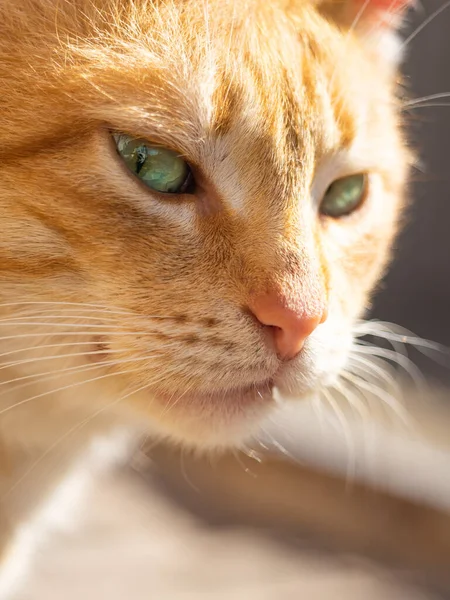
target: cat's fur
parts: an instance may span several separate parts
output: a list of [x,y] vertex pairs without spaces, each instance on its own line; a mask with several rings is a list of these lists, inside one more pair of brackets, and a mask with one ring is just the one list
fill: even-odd
[[[109,435],[112,430],[149,431],[198,448],[213,448],[237,444],[250,435],[273,404],[267,382],[274,381],[285,393],[302,399],[332,381],[344,366],[351,346],[353,324],[367,306],[369,295],[386,264],[403,202],[409,156],[401,129],[396,70],[399,47],[393,32],[400,3],[287,0],[153,0],[0,0],[0,203],[2,234],[0,238],[0,443],[0,544],[6,562],[23,537],[24,526],[40,511],[66,471],[81,461],[98,435]],[[181,152],[194,168],[198,185],[196,196],[163,199],[146,189],[126,171],[114,149],[110,129],[145,138]],[[312,333],[299,357],[283,363],[264,339],[264,330],[247,311],[252,295],[280,289],[288,306],[326,306],[329,318]],[[361,170],[370,173],[370,195],[354,215],[335,221],[317,216],[321,197],[332,180]]]

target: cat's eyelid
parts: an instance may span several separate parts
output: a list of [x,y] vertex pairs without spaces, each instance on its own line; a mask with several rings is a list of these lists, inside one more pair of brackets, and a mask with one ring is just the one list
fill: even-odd
[[131,132],[127,128],[107,127],[108,135],[117,143],[122,137],[131,138],[137,140],[141,140],[142,142],[150,147],[159,148],[171,151],[184,160],[191,166],[192,164],[195,168],[195,165],[189,156],[167,140],[158,139],[157,135],[151,136],[135,132]]

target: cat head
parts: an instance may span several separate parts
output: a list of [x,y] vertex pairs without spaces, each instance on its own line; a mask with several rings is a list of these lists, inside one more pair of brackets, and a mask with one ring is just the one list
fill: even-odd
[[[209,1],[79,0],[64,3],[53,0],[3,1],[0,6],[0,66],[2,127],[0,133],[0,207],[3,221],[0,243],[0,297],[9,310],[34,315],[33,329],[42,356],[55,355],[57,345],[76,348],[76,357],[65,362],[93,365],[97,389],[154,424],[157,432],[196,446],[232,444],[247,436],[273,406],[272,391],[275,385],[283,396],[305,397],[335,382],[348,361],[354,324],[368,306],[369,297],[387,261],[402,205],[409,156],[401,129],[395,65],[401,44],[394,38],[402,5],[381,0],[326,2],[275,0]],[[89,385],[80,383],[79,396],[83,402]],[[30,339],[24,336],[22,348],[30,346]]]

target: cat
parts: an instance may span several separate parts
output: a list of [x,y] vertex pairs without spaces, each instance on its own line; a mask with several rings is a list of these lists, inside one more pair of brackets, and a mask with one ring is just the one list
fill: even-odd
[[9,597],[44,530],[63,504],[78,505],[76,491],[94,467],[126,455],[142,434],[165,438],[185,447],[207,451],[239,446],[257,434],[259,423],[274,409],[273,389],[286,398],[306,399],[334,382],[346,365],[353,341],[353,326],[369,305],[371,293],[387,265],[407,195],[405,186],[413,159],[404,133],[398,71],[403,46],[397,34],[408,4],[400,0],[327,0],[168,0],[0,0],[0,112],[0,203],[2,231],[0,242],[0,489],[1,597]]

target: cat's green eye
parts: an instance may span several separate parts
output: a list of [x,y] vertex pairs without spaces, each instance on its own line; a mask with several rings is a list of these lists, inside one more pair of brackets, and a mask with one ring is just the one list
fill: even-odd
[[124,134],[113,134],[119,154],[130,171],[136,175],[146,186],[155,191],[174,194],[186,193],[190,187],[192,180],[191,170],[185,160],[172,150],[151,145],[144,140],[134,138]]
[[320,208],[321,214],[334,218],[337,218],[345,216],[356,210],[362,203],[366,196],[368,183],[366,174],[362,173],[341,178],[334,181],[328,188],[323,198]]

